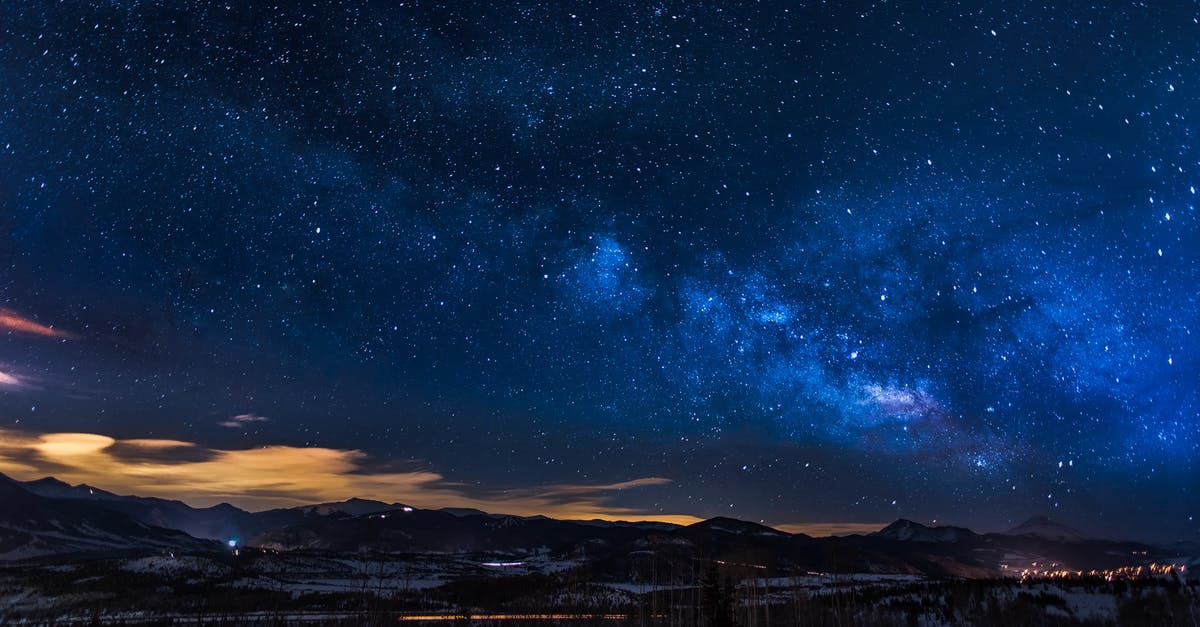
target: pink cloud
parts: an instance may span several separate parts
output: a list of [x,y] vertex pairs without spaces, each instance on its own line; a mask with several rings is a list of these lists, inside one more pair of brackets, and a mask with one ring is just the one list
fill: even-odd
[[269,422],[271,419],[267,417],[249,413],[236,415],[228,420],[219,422],[219,426],[230,428],[243,428],[247,425],[253,423]]
[[44,325],[10,310],[0,308],[0,329],[6,329],[12,332],[17,332],[38,335],[46,337],[66,339],[73,338],[73,334]]

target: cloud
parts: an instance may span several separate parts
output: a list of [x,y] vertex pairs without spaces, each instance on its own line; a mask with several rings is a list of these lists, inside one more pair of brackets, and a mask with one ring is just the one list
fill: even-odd
[[564,486],[564,488],[569,487],[576,489],[593,490],[621,490],[646,486],[666,485],[672,483],[671,479],[660,477],[650,477],[603,485],[583,486]]
[[217,423],[219,426],[231,428],[244,428],[247,424],[261,422],[268,422],[272,419],[262,416],[250,413],[236,415],[228,420]]
[[427,469],[402,472],[373,472],[367,468],[368,456],[359,450],[274,445],[250,449],[211,449],[186,441],[154,439],[120,439],[93,433],[31,433],[0,429],[0,472],[25,480],[51,475],[70,483],[89,483],[114,492],[178,499],[200,507],[227,502],[252,510],[283,507],[360,497],[407,503],[422,508],[465,507],[518,515],[543,515],[566,519],[651,520],[689,524],[701,520],[693,516],[648,512],[614,503],[614,496],[622,492],[670,484],[669,478],[648,477],[607,484],[555,484],[478,491]]
[[40,324],[11,310],[0,309],[0,329],[5,329],[11,332],[27,333],[46,337],[66,339],[73,338],[73,334]]
[[40,441],[33,447],[41,454],[52,459],[72,459],[94,455],[115,444],[116,440],[110,437],[101,435],[84,433],[52,433],[41,436]]
[[22,389],[27,387],[27,383],[20,377],[14,374],[2,371],[0,371],[0,389]]

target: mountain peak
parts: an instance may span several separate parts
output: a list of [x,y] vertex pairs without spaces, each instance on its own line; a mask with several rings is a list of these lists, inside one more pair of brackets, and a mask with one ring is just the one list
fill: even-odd
[[1058,522],[1044,515],[1036,515],[1017,526],[1005,531],[1002,535],[1029,536],[1044,539],[1059,541],[1077,542],[1092,539],[1087,534],[1074,528]]
[[343,514],[351,516],[362,516],[404,507],[402,504],[395,503],[391,504],[374,500],[353,497],[344,501],[323,503],[298,507],[297,510],[312,514],[326,516],[336,514]]
[[883,533],[891,530],[914,529],[930,529],[927,526],[909,519],[900,518],[874,533]]
[[721,516],[719,516],[689,525],[690,528],[712,530],[745,535],[789,535],[768,526],[752,522]]
[[67,489],[71,487],[70,484],[51,476],[47,476],[42,478],[26,482],[23,483],[28,486],[33,486],[47,488]]
[[13,494],[28,493],[23,484],[1,473],[0,474],[0,494]]
[[445,507],[438,510],[439,511],[457,517],[480,516],[489,516],[488,513],[478,509],[473,508],[453,507]]
[[896,541],[935,542],[956,542],[968,537],[975,535],[971,530],[962,527],[946,526],[931,527],[906,519],[901,518],[878,531],[869,535]]
[[19,482],[22,487],[32,493],[47,498],[66,498],[97,500],[121,498],[114,494],[87,484],[72,485],[68,483],[51,476],[47,476],[33,481]]
[[76,489],[69,484],[51,476],[47,476],[37,480],[22,482],[17,482],[25,489],[40,496],[51,497],[59,497],[72,495]]

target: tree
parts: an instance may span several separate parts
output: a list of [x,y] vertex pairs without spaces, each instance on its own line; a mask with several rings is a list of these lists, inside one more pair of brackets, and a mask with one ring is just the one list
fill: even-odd
[[707,627],[733,627],[735,623],[733,619],[733,590],[732,583],[726,578],[722,583],[716,561],[709,561],[702,583],[702,614],[703,624]]

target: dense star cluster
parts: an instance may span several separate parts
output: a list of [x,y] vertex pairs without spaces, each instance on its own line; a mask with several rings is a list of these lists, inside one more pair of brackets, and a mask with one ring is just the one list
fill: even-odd
[[608,503],[648,514],[729,515],[772,523],[885,522],[900,516],[996,529],[1043,512],[1099,533],[1181,538],[1200,535],[1200,143],[1200,11],[1186,3],[1041,6],[1021,3],[770,2],[736,6],[704,2],[16,2],[0,7],[0,428],[12,433],[95,433],[120,439],[161,438],[226,449],[289,445],[364,451],[362,473],[426,469],[479,499],[555,483],[617,486]]

